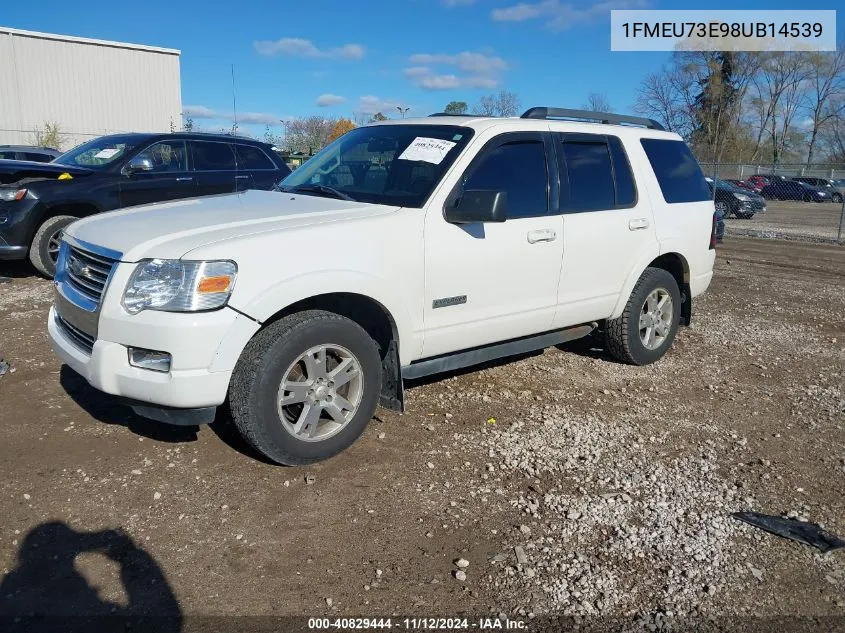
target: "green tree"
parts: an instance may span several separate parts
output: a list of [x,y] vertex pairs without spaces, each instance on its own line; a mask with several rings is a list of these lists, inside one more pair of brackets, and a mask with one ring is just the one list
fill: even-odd
[[380,112],[378,112],[372,116],[370,120],[370,122],[377,122],[384,121],[388,120],[386,116]]
[[183,125],[184,131],[189,132],[193,131],[194,123],[192,117],[188,115],[188,116],[185,117],[185,120]]
[[33,134],[33,144],[39,147],[43,147],[56,149],[60,149],[61,145],[61,137],[62,133],[58,123],[49,121],[44,124],[43,128],[36,128]]
[[451,101],[445,106],[444,112],[448,114],[459,115],[465,114],[468,110],[468,104],[463,101]]

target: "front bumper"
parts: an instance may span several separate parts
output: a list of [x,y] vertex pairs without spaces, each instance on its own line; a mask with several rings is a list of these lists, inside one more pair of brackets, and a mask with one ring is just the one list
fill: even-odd
[[[125,319],[122,343],[98,338],[89,351],[79,344],[57,320],[56,307],[51,307],[48,320],[48,332],[53,348],[60,359],[98,390],[137,402],[178,409],[195,409],[219,406],[225,401],[231,375],[240,352],[259,325],[228,308],[213,312],[189,315],[177,315],[169,313],[140,314]],[[166,351],[173,355],[173,368],[165,374],[129,365],[128,350],[129,346]],[[147,323],[133,321],[134,317],[147,316]],[[106,328],[100,323],[100,337]]]
[[39,200],[29,195],[21,201],[7,202],[0,202],[0,260],[11,260],[22,259],[27,256],[31,239],[35,231],[34,221],[41,216]]

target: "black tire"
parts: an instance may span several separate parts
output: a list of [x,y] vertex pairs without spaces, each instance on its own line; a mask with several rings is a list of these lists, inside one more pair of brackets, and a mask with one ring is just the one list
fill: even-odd
[[842,203],[843,201],[843,197],[842,195],[838,193],[834,193],[832,196],[832,201],[835,203]]
[[34,237],[29,250],[29,258],[32,264],[41,275],[52,278],[56,270],[56,262],[51,251],[51,242],[56,239],[62,230],[79,218],[73,216],[62,215],[49,218],[41,224]]
[[[636,284],[620,318],[606,321],[605,336],[606,348],[614,358],[624,363],[636,365],[645,365],[653,363],[662,358],[672,345],[678,330],[681,307],[680,292],[675,278],[666,270],[648,267],[644,272]],[[671,298],[673,308],[668,333],[657,349],[649,349],[641,339],[639,326],[641,312],[648,296],[654,291],[663,288]]]
[[[242,354],[234,371],[229,390],[229,402],[234,422],[242,437],[258,451],[274,462],[291,466],[308,464],[330,458],[350,446],[361,435],[375,412],[381,388],[381,361],[377,344],[357,323],[336,314],[319,310],[310,310],[286,317],[268,326],[253,337]],[[285,373],[300,356],[313,347],[328,344],[339,345],[350,351],[358,361],[363,378],[362,395],[356,412],[340,431],[324,440],[306,441],[297,438],[284,427],[278,407],[278,391]]]

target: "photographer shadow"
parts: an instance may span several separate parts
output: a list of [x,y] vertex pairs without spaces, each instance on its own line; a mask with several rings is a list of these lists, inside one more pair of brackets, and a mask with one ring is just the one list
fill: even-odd
[[[64,633],[88,631],[126,631],[128,627],[136,631],[159,631],[163,633],[176,633],[182,629],[182,615],[180,606],[162,570],[153,558],[121,530],[107,530],[96,532],[77,532],[63,522],[50,522],[36,526],[24,538],[18,552],[18,565],[5,576],[0,584],[0,629],[11,632],[23,631],[39,633],[60,630]],[[77,558],[85,554],[99,554],[119,566],[119,576],[126,598],[125,604],[103,598],[79,570]]]

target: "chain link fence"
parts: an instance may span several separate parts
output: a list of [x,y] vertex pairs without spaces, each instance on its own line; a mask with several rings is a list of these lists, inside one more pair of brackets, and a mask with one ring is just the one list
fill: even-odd
[[829,243],[845,244],[845,164],[784,164],[778,165],[727,163],[700,163],[711,185],[717,210],[724,216],[727,235],[742,235],[767,238],[808,240]]

